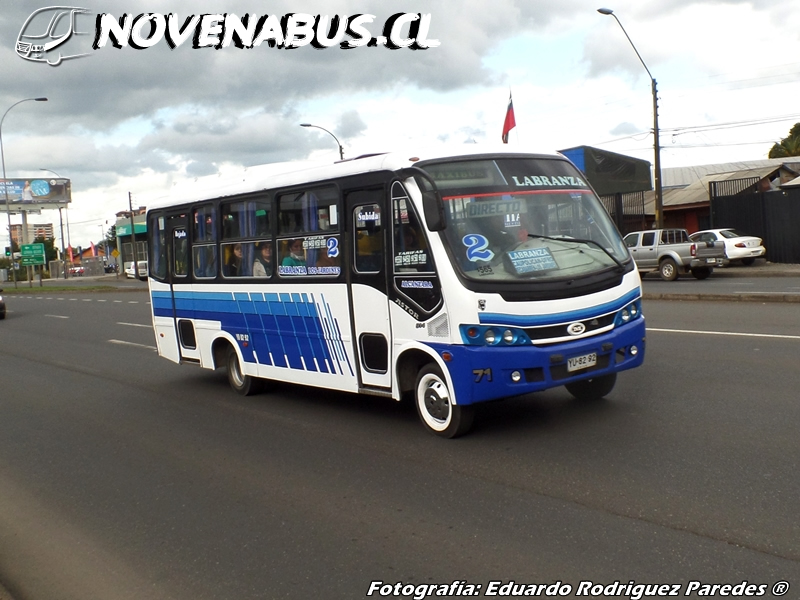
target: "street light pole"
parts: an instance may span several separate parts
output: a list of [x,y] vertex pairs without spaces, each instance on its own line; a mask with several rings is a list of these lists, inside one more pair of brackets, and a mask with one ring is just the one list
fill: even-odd
[[664,227],[663,212],[663,192],[661,168],[658,111],[657,82],[650,72],[647,66],[618,18],[611,9],[605,8],[601,8],[596,10],[601,14],[614,17],[620,27],[625,35],[651,80],[651,86],[653,105],[654,160],[654,180],[655,202],[655,212],[656,228],[660,229]]
[[6,177],[6,173],[4,157],[4,152],[2,140],[2,125],[8,112],[20,103],[28,101],[47,101],[47,97],[39,97],[37,98],[26,98],[15,103],[8,108],[0,119],[0,159],[2,162],[3,182],[5,193],[5,200],[8,224],[9,238],[12,253],[11,260],[11,270],[15,288],[17,287],[15,272],[13,268],[14,263],[13,248],[13,239],[11,229],[10,207],[8,193],[8,183]]
[[[61,242],[61,251],[62,267],[63,271],[64,279],[67,279],[67,272],[68,272],[66,259],[65,258],[66,251],[64,235],[64,230],[62,212],[62,208],[60,205],[58,209],[59,211],[60,230]],[[60,178],[62,177],[56,172],[49,169],[40,168],[40,170],[50,172]]]
[[311,127],[320,129],[324,131],[330,135],[335,139],[338,146],[341,161],[344,160],[344,155],[343,148],[337,137],[332,133],[326,129],[322,127],[308,123],[301,123],[300,126],[305,128]]

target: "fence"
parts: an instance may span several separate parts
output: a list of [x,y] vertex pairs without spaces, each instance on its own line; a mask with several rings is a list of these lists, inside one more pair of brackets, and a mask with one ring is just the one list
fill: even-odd
[[647,229],[647,222],[644,204],[645,192],[618,193],[613,195],[600,196],[601,201],[622,235],[624,235],[632,231],[637,231]]
[[800,221],[800,190],[787,190],[711,197],[711,220],[712,228],[734,228],[745,234],[760,236],[767,251],[767,259],[772,262],[781,263],[800,264],[800,232],[797,225]]

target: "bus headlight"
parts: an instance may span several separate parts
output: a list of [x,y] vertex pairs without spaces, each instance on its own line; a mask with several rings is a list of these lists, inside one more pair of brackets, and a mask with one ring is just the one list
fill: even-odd
[[461,325],[460,330],[463,343],[467,345],[478,346],[510,346],[531,345],[530,339],[523,329],[511,327],[502,329],[502,331],[495,327],[476,325]]
[[622,308],[617,314],[615,318],[615,326],[623,325],[632,321],[641,316],[641,300],[637,300]]

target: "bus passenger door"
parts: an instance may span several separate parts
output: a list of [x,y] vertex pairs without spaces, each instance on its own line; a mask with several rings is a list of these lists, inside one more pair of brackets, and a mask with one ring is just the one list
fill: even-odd
[[178,343],[178,358],[181,363],[185,362],[200,363],[200,353],[196,339],[195,324],[192,318],[193,311],[186,300],[181,300],[181,296],[175,289],[175,285],[183,285],[185,291],[189,282],[189,228],[186,214],[176,214],[167,216],[166,240],[167,252],[167,280],[170,285],[176,339]]
[[390,358],[391,342],[391,330],[387,290],[387,230],[391,223],[390,213],[386,210],[385,191],[381,188],[353,191],[345,194],[345,209],[347,216],[350,254],[352,258],[347,277],[351,300],[353,332],[359,362],[359,386],[368,390],[372,388],[384,388],[372,391],[390,393],[392,382],[392,371]]

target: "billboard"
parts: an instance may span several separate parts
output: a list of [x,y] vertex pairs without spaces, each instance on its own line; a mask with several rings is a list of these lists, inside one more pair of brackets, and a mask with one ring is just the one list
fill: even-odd
[[71,180],[64,178],[44,178],[36,179],[31,178],[27,179],[0,179],[0,206],[5,208],[8,201],[8,209],[12,211],[16,210],[32,211],[44,208],[56,208],[66,205],[71,202]]

